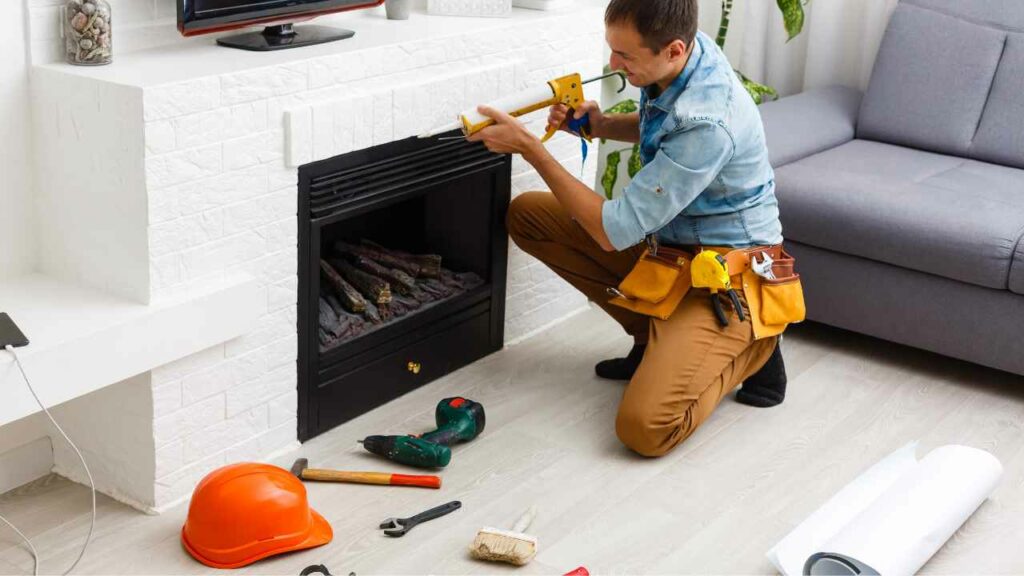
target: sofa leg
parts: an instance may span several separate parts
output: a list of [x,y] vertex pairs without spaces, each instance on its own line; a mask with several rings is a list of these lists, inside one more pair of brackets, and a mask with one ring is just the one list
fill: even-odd
[[750,406],[766,408],[781,404],[785,397],[787,379],[784,362],[782,357],[780,344],[777,344],[772,354],[763,367],[745,381],[736,396],[736,401]]

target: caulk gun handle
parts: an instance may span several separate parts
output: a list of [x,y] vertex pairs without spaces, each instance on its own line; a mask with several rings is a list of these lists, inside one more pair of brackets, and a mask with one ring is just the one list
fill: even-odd
[[[570,132],[581,137],[587,141],[591,141],[591,128],[589,114],[585,114],[577,120],[574,116],[575,110],[570,108],[566,117],[565,124]],[[545,134],[541,141],[543,143],[550,139],[562,126],[554,126],[549,124]]]
[[568,117],[568,127],[571,132],[583,138],[588,141],[590,141],[592,136],[589,112],[578,119],[573,116]]

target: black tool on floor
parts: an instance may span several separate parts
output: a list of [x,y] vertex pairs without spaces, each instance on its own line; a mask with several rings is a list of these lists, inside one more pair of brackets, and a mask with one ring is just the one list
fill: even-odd
[[446,504],[425,511],[409,518],[388,518],[379,525],[379,529],[382,529],[386,535],[394,537],[401,537],[418,524],[444,516],[461,508],[461,501],[453,501]]
[[[307,567],[301,572],[299,576],[309,576],[313,574],[321,574],[325,576],[333,576],[329,571],[326,566],[321,564],[322,565],[312,565]],[[348,576],[356,576],[356,572],[350,572]]]
[[30,343],[26,336],[25,336],[7,313],[0,313],[0,350],[9,345],[15,348],[26,346]]

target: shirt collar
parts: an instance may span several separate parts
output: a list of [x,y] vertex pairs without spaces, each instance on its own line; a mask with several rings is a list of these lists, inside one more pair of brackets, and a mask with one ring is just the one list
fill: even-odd
[[651,99],[651,93],[652,87],[649,86],[644,88],[644,92],[652,106],[656,107],[665,112],[669,112],[673,109],[675,101],[681,93],[687,87],[688,82],[697,66],[703,51],[699,38],[696,35],[693,41],[693,50],[684,68],[681,72],[666,89],[657,98]]

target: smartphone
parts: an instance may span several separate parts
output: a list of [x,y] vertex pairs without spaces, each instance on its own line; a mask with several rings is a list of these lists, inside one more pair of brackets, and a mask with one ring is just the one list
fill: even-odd
[[29,341],[13,321],[7,313],[0,313],[0,350],[9,345],[16,347],[22,347],[28,345]]

